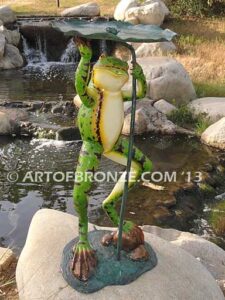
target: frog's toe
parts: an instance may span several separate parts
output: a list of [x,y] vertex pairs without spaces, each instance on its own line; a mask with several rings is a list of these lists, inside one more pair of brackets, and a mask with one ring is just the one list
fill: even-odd
[[147,250],[144,245],[141,245],[139,246],[132,251],[129,256],[130,258],[131,259],[135,261],[144,261],[149,259],[149,254]]
[[[130,221],[129,223],[129,227],[130,227],[128,231],[123,231],[122,236],[122,249],[128,252],[132,250],[133,250],[139,246],[144,244],[144,235],[142,229],[135,224],[132,224]],[[113,236],[113,242],[116,246],[118,239],[118,231],[116,231]],[[125,225],[126,227],[126,222]]]
[[72,271],[75,277],[80,280],[82,281],[86,281],[92,276],[97,265],[97,259],[95,253],[95,251],[89,246],[78,244],[75,249],[74,254],[72,266]]
[[102,238],[101,242],[103,246],[109,246],[113,241],[113,234],[115,233],[108,233],[106,234],[102,237]]

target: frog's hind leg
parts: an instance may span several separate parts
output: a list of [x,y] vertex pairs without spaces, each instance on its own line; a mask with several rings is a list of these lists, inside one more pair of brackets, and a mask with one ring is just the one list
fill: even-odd
[[[108,197],[104,200],[103,204],[103,208],[111,219],[115,226],[119,226],[119,217],[115,208],[116,202],[120,199],[123,194],[126,176],[126,172],[124,172]],[[143,172],[150,172],[152,169],[152,164],[150,160],[138,149],[134,147],[134,157],[132,161],[130,174],[129,179],[129,188],[133,187],[138,180],[140,179]],[[130,221],[125,221],[123,227],[123,241],[122,248],[127,251],[133,250],[144,243],[144,236],[142,230],[136,225]],[[110,152],[104,153],[104,156],[125,166],[127,165],[128,155],[129,141],[125,138],[120,138],[118,142]],[[102,241],[103,245],[107,245],[111,242],[117,243],[118,232],[117,232],[110,236],[105,236]]]
[[91,187],[92,180],[94,171],[97,169],[102,150],[100,145],[94,142],[84,142],[79,157],[78,164],[76,172],[76,179],[73,196],[74,196],[74,205],[79,217],[79,242],[75,245],[74,250],[74,255],[73,260],[72,269],[74,276],[80,280],[85,281],[91,276],[97,264],[97,260],[95,255],[95,251],[91,247],[88,240],[88,220],[87,211],[88,203],[87,194]]

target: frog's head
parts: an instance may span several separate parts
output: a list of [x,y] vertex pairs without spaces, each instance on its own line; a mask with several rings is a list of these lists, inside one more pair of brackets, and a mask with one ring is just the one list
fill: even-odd
[[128,80],[129,79],[128,72],[128,67],[129,69],[127,62],[125,62],[117,58],[109,56],[101,56],[98,61],[94,66],[93,71],[93,81],[96,86],[103,89],[110,91],[119,91]]

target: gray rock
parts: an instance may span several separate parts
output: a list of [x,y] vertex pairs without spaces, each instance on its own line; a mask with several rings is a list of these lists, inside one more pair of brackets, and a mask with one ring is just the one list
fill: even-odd
[[165,56],[172,53],[176,51],[176,47],[173,42],[158,42],[154,43],[142,43],[136,50],[136,55],[139,59],[141,57],[158,56]]
[[2,60],[0,60],[0,69],[10,69],[22,67],[24,63],[23,58],[20,53],[18,49],[14,46],[9,44],[6,44],[5,49],[5,54]]
[[164,114],[167,115],[171,114],[172,110],[173,111],[178,109],[173,105],[162,99],[158,101],[157,100],[154,104],[154,107],[159,111]]
[[6,42],[5,37],[0,31],[0,60],[3,58],[5,50],[5,46]]
[[163,2],[159,0],[155,0],[137,7],[130,8],[126,11],[125,16],[125,20],[132,18],[137,18],[141,24],[145,24],[158,25],[158,26],[162,25],[168,10]]
[[[137,104],[135,124],[135,134],[139,135],[145,133],[150,132],[166,134],[175,134],[176,132],[176,126],[172,122],[168,120],[164,114],[160,113],[157,109],[152,106],[152,100],[150,100],[146,98],[143,99],[138,101]],[[125,117],[124,124],[122,132],[123,134],[128,135],[130,134],[131,108],[128,108],[125,112]]]
[[99,16],[100,14],[100,8],[98,4],[94,2],[90,2],[85,4],[84,4],[66,9],[63,12],[62,10],[61,16],[65,16],[63,17],[70,16],[91,16],[91,17],[95,16]]
[[3,23],[0,19],[0,26],[4,25],[3,24]]
[[[133,300],[139,299],[148,300],[151,294],[151,299],[160,300],[166,300],[170,299],[179,300],[224,300],[223,295],[215,280],[202,264],[181,248],[174,245],[150,233],[145,233],[145,240],[151,244],[157,255],[158,261],[158,265],[151,271],[144,274],[135,281],[128,285],[120,286],[109,286],[100,291],[93,294],[81,294],[72,289],[64,280],[60,271],[60,263],[63,247],[78,234],[78,219],[74,216],[57,211],[41,209],[34,217],[31,223],[26,243],[18,262],[16,273],[16,277],[20,300],[25,300],[44,299],[55,300],[64,299],[68,300],[77,299],[81,300],[96,299],[102,300],[108,299],[113,300],[128,299]],[[91,224],[88,229],[94,228]]]
[[59,140],[70,141],[79,140],[81,139],[79,131],[79,129],[75,127],[66,127],[59,129],[56,133],[56,139]]
[[207,115],[212,122],[215,122],[219,120],[223,117],[225,117],[225,97],[208,97],[204,98],[200,98],[193,101],[189,104],[190,108],[194,110],[192,111],[197,114],[202,113]]
[[196,93],[190,77],[184,67],[179,62],[172,58],[164,57],[150,57],[146,58],[139,58],[138,61],[142,67],[147,80],[149,84],[149,89],[147,94],[151,99],[156,100],[164,99],[172,104],[175,101],[176,104],[185,104],[192,100],[196,98]]
[[184,232],[173,229],[164,229],[156,226],[152,226],[146,225],[148,226],[143,226],[143,230],[147,232],[151,233],[165,240],[170,242],[175,245],[182,248],[201,262],[213,276],[216,280],[220,281],[221,280],[225,280],[225,267],[224,269],[225,261],[225,251],[214,243],[210,242],[203,238],[197,235],[188,232]]
[[12,23],[16,21],[16,17],[14,13],[9,6],[0,6],[0,20],[4,23],[2,24]]
[[4,27],[5,26],[0,26],[0,31],[5,37],[8,44],[11,44],[15,46],[19,46],[18,45],[20,41],[20,34],[18,30],[9,30]]
[[63,104],[58,104],[54,106],[53,106],[51,110],[51,112],[55,114],[60,113],[62,113],[64,110]]
[[224,150],[225,148],[225,117],[222,118],[222,119],[208,127],[203,133],[201,137],[201,139],[205,144]]
[[18,122],[17,122],[9,117],[10,116],[5,113],[0,111],[0,136],[3,135],[10,135],[19,133],[19,127],[20,129]]
[[122,20],[122,22],[125,18],[125,14],[128,9],[133,7],[137,7],[138,6],[138,2],[135,0],[121,0],[117,5],[115,9],[114,16],[115,19],[118,20]]

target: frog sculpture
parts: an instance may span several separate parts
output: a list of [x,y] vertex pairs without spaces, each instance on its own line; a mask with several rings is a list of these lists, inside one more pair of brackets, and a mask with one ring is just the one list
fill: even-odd
[[[127,163],[129,142],[127,138],[120,136],[122,130],[124,118],[124,101],[131,101],[133,91],[121,90],[129,78],[128,70],[129,68],[127,63],[115,57],[102,55],[94,66],[91,73],[91,66],[92,50],[89,43],[85,40],[80,38],[76,41],[81,57],[76,73],[75,84],[76,90],[82,102],[78,116],[78,124],[83,142],[79,157],[76,173],[76,175],[84,179],[74,183],[74,204],[79,217],[79,241],[74,247],[74,253],[72,266],[72,270],[75,277],[82,281],[87,281],[94,271],[97,265],[97,261],[95,251],[91,246],[88,240],[88,218],[87,214],[88,202],[87,196],[92,184],[92,178],[99,165],[100,159],[102,155],[111,160],[125,166]],[[142,230],[137,225],[130,221],[125,221],[123,225],[122,245],[122,249],[128,252],[137,250],[140,246],[144,247],[144,236]],[[119,223],[119,218],[115,206],[123,194],[126,172],[124,172],[110,194],[103,202],[102,206],[114,225],[118,227]],[[152,169],[152,163],[139,149],[134,148],[133,158],[129,180],[129,188],[133,187],[137,181],[140,181],[143,172],[150,172]],[[137,99],[143,98],[146,94],[147,84],[142,68],[136,63],[132,71],[134,76],[137,81]],[[118,237],[118,231],[103,237],[102,244],[107,246],[111,243],[116,245]],[[135,259],[139,259],[137,254]],[[88,172],[88,176],[84,175]]]

